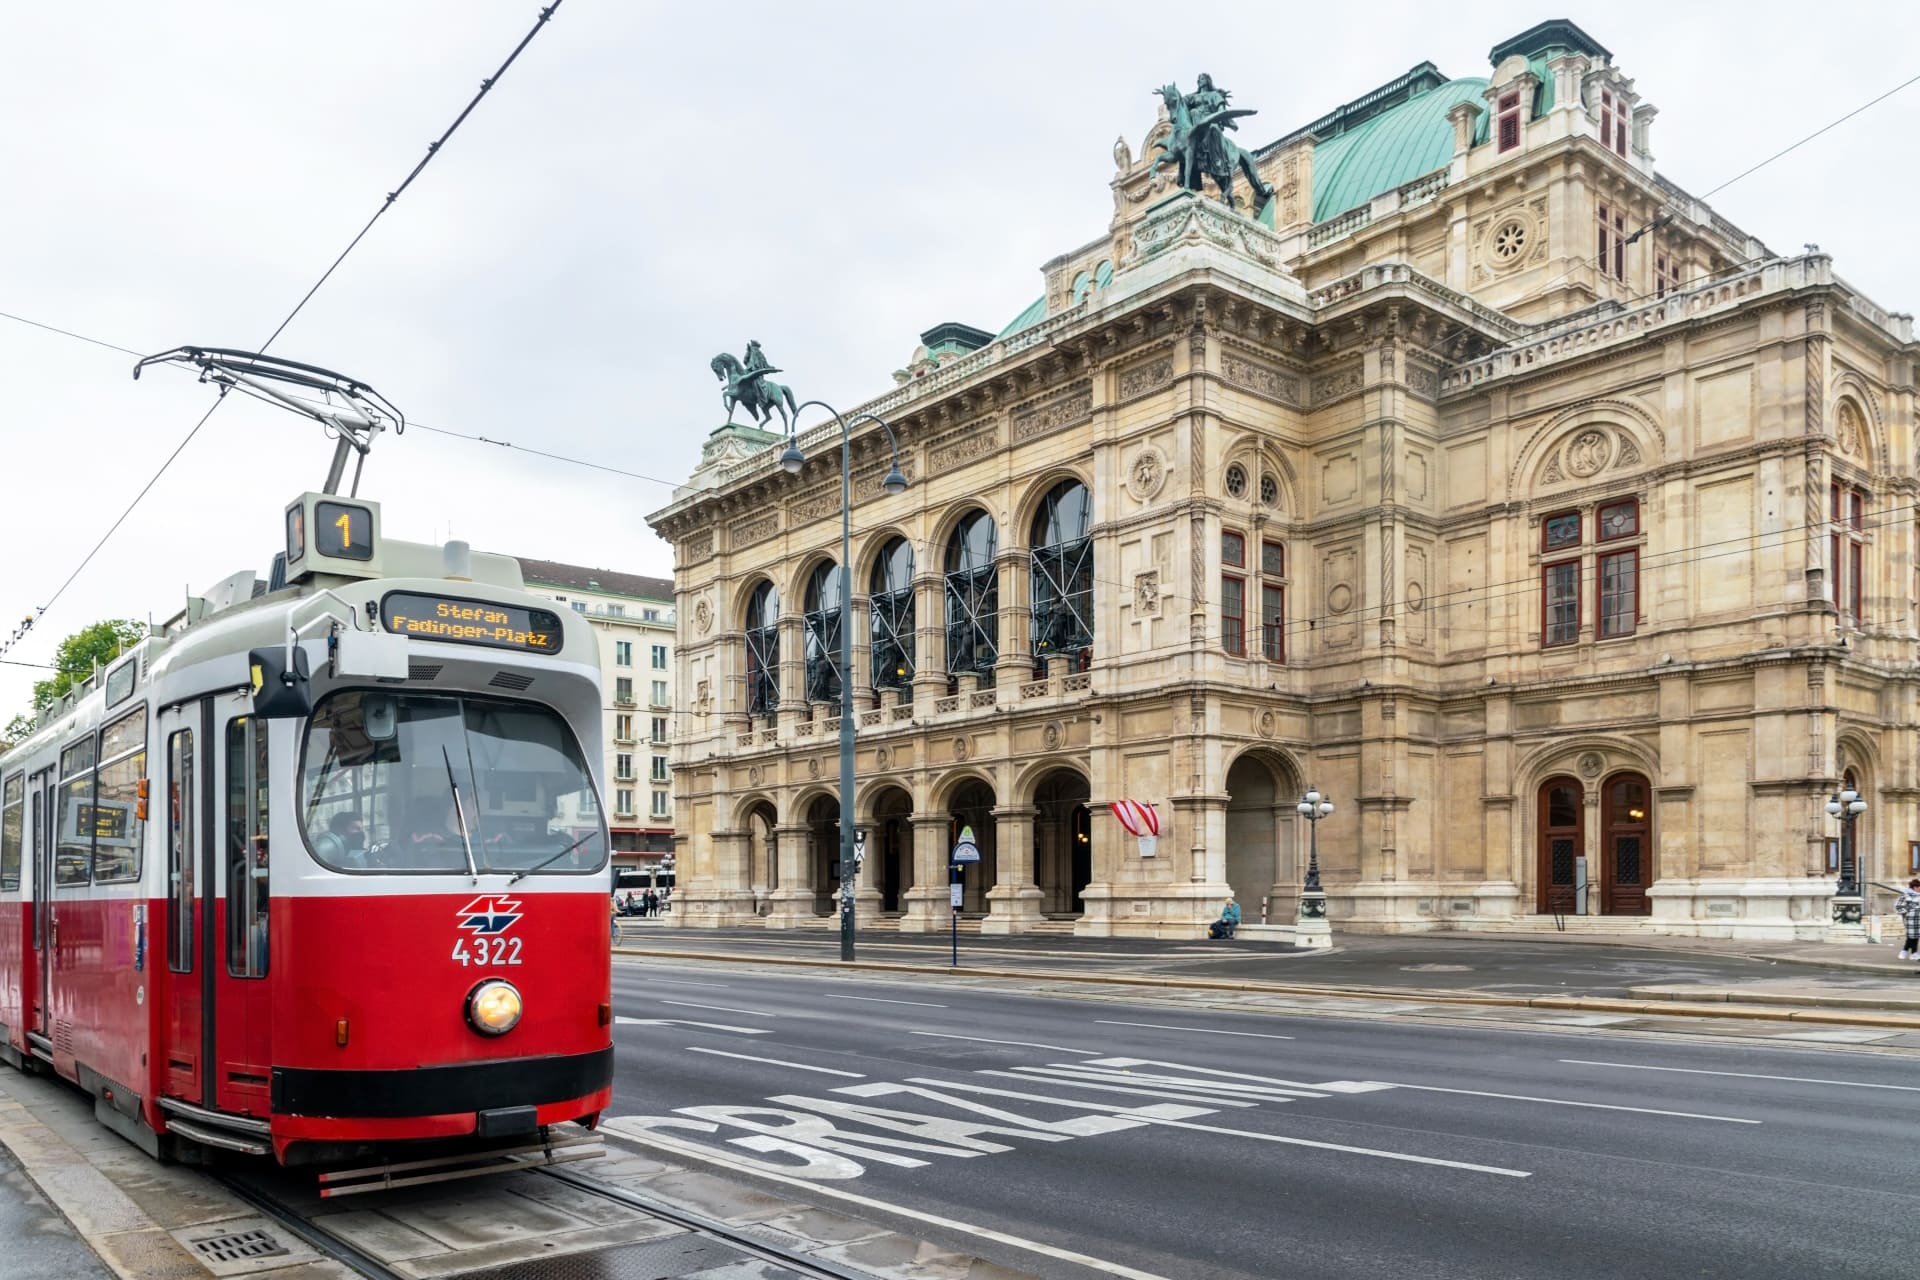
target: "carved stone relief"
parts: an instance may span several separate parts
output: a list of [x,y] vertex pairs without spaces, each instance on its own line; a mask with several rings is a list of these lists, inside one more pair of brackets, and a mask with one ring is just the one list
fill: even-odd
[[697,630],[700,634],[706,634],[711,628],[714,617],[713,606],[707,597],[703,596],[696,601],[694,609],[694,619]]
[[1136,616],[1155,617],[1159,615],[1161,598],[1158,570],[1149,570],[1135,575],[1133,605]]
[[779,529],[778,512],[769,511],[736,521],[730,528],[731,543],[736,548],[754,544],[773,536]]
[[997,432],[993,423],[989,421],[943,437],[932,444],[929,453],[931,465],[937,470],[944,470],[964,463],[992,452],[997,445]]
[[1311,397],[1314,404],[1319,406],[1361,390],[1364,384],[1364,372],[1362,364],[1357,360],[1344,367],[1313,378],[1311,382]]
[[1117,382],[1118,398],[1126,400],[1151,392],[1167,385],[1172,381],[1174,370],[1172,358],[1166,354],[1158,358],[1138,364],[1121,372]]
[[1151,446],[1145,446],[1136,454],[1128,468],[1127,479],[1128,492],[1138,501],[1146,502],[1157,496],[1164,488],[1167,478],[1166,460],[1159,450]]
[[1014,442],[1023,442],[1084,420],[1091,415],[1091,385],[1083,381],[1061,395],[1020,409],[1012,416]]
[[712,554],[714,542],[712,530],[706,530],[690,535],[681,545],[683,563],[690,563],[707,558]]
[[1566,467],[1575,477],[1586,478],[1596,474],[1605,467],[1612,454],[1612,445],[1608,434],[1597,429],[1587,429],[1577,434],[1566,448]]
[[1228,352],[1222,355],[1221,371],[1223,380],[1232,385],[1292,407],[1298,407],[1300,403],[1300,380],[1295,376]]
[[1851,400],[1842,400],[1836,414],[1836,437],[1839,448],[1843,453],[1858,457],[1864,453],[1863,436],[1859,411]]

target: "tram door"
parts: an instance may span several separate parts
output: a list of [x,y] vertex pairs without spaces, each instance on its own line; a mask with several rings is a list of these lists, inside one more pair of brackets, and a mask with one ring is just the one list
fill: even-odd
[[213,858],[213,785],[207,729],[211,722],[210,699],[163,710],[158,718],[160,818],[165,821],[166,895],[164,939],[166,997],[162,1032],[165,1057],[164,1093],[200,1105],[214,1106],[203,1065],[211,1059],[209,1008],[213,973],[205,958],[210,953],[206,944],[213,919],[207,892]]
[[214,1031],[210,1060],[215,1107],[227,1111],[266,1118],[270,1109],[271,1008],[268,978],[271,965],[268,882],[271,852],[270,823],[269,722],[250,715],[246,698],[228,697],[218,707],[218,860],[205,884],[203,897],[217,898],[217,923],[211,931],[203,930],[207,966],[214,974],[210,1004]]
[[51,1037],[52,905],[52,772],[48,770],[34,775],[29,782],[28,817],[32,855],[31,883],[33,906],[32,914],[33,986],[31,994],[32,1011],[27,1030]]

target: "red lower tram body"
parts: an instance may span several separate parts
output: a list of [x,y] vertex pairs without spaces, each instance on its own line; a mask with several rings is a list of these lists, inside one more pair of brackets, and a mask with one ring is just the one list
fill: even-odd
[[[0,917],[0,1016],[8,1060],[23,1066],[36,1060],[94,1095],[101,1119],[159,1155],[173,1132],[267,1146],[283,1164],[350,1158],[421,1140],[504,1139],[572,1121],[595,1126],[611,1095],[609,958],[601,893],[519,892],[286,898],[271,903],[265,975],[236,977],[223,898],[196,903],[192,946],[169,946],[169,901],[126,897],[44,903],[37,947],[34,902],[9,903]],[[470,994],[490,979],[512,983],[525,1010],[515,1026],[498,1036],[478,1033],[466,1014]]]

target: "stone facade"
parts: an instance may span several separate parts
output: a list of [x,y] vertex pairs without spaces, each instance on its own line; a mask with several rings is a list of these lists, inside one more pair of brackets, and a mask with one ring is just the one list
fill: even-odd
[[[1829,793],[1850,776],[1871,803],[1857,841],[1870,880],[1906,879],[1920,831],[1912,321],[1883,311],[1835,276],[1824,254],[1780,258],[1652,170],[1649,106],[1584,32],[1547,23],[1537,49],[1507,41],[1483,90],[1424,68],[1255,153],[1276,197],[1258,221],[1169,187],[1132,148],[1119,143],[1109,232],[1046,265],[1045,311],[981,349],[933,360],[863,410],[892,423],[912,488],[886,497],[887,438],[869,422],[852,436],[857,821],[873,831],[859,889],[861,917],[917,931],[946,927],[946,854],[961,822],[983,845],[964,906],[989,932],[1070,926],[1080,934],[1194,936],[1234,893],[1251,927],[1292,925],[1309,839],[1292,806],[1309,784],[1335,800],[1317,843],[1335,929],[1552,928],[1548,914],[1601,916],[1585,925],[1723,936],[1814,937],[1830,933]],[[784,475],[765,436],[717,432],[701,469],[651,523],[676,546],[680,922],[831,923],[837,853],[837,674],[826,660],[838,614],[838,427],[802,431],[803,472]],[[1367,113],[1451,91],[1444,164],[1316,222],[1314,156]],[[1155,802],[1164,827],[1150,858],[1107,812],[1121,797]]]

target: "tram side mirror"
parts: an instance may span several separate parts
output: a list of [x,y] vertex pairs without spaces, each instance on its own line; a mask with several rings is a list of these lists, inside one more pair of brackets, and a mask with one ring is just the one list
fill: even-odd
[[362,700],[363,727],[366,737],[373,742],[384,742],[392,740],[397,732],[397,702],[391,695],[365,694]]
[[249,650],[249,667],[254,715],[263,719],[288,718],[305,718],[311,711],[309,663],[305,651],[297,646],[292,650],[293,665],[287,666],[287,650],[283,645]]

